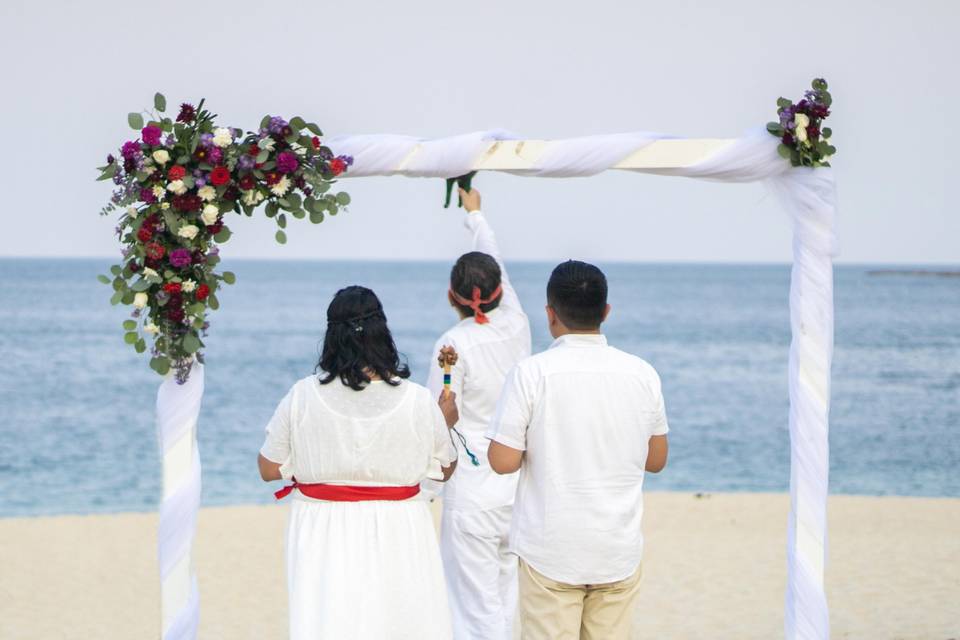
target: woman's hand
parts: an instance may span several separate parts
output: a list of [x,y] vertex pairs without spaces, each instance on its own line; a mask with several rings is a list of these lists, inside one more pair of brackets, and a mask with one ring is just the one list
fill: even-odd
[[456,402],[456,392],[445,390],[441,392],[438,404],[444,416],[448,428],[452,427],[459,421],[459,414]]

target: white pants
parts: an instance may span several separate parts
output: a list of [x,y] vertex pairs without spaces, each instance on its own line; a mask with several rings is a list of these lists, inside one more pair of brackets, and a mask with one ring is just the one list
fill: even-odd
[[451,612],[454,640],[510,640],[513,636],[513,621],[517,604],[517,557],[506,550],[512,510],[512,505],[484,511],[460,511],[444,508],[442,514],[440,543]]

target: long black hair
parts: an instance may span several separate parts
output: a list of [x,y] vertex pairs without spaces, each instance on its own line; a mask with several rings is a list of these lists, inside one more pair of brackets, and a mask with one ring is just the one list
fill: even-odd
[[327,310],[327,328],[320,358],[316,368],[321,384],[327,384],[338,378],[346,385],[357,391],[363,390],[371,381],[364,369],[373,371],[386,383],[395,386],[400,384],[399,378],[404,379],[410,376],[409,367],[401,362],[380,301],[373,291],[365,287],[353,285],[342,289],[335,294]]

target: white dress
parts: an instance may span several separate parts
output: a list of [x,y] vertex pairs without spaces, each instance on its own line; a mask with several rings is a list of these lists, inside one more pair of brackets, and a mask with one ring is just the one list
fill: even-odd
[[[384,639],[448,640],[452,634],[443,573],[434,526],[427,503],[421,500],[341,502],[315,500],[293,491],[287,533],[287,568],[291,640]],[[456,457],[443,416],[427,389],[406,381],[395,387],[379,381],[358,392],[336,380],[323,386],[314,375],[298,381],[281,402],[269,424],[261,455],[281,465],[282,476],[303,483],[322,483],[361,486],[414,486],[426,478],[442,479],[441,466],[448,466]]]

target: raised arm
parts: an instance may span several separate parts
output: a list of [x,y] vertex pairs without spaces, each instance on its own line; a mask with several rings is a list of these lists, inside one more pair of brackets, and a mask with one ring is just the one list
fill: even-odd
[[495,234],[490,226],[481,210],[481,197],[479,191],[472,189],[468,192],[460,188],[460,196],[467,214],[464,224],[473,234],[473,250],[488,254],[495,259],[501,270],[501,283],[503,290],[503,296],[501,304],[502,308],[510,308],[522,313],[523,311],[518,297],[511,283],[500,253]]

